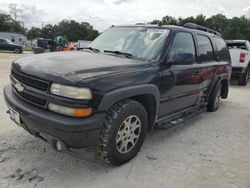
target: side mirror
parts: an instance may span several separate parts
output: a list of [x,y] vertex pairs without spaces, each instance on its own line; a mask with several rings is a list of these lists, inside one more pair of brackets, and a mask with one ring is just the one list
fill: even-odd
[[172,57],[168,58],[167,64],[168,63],[174,65],[184,65],[193,64],[195,61],[194,55],[191,53],[175,53]]

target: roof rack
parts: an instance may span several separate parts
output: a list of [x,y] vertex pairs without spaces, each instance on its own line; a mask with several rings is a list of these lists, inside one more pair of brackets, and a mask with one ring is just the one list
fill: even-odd
[[220,32],[219,34],[219,32],[209,28],[196,24],[192,23],[188,23],[184,24],[184,27],[189,29],[193,29],[200,30],[206,32],[211,33],[218,36],[222,36]]

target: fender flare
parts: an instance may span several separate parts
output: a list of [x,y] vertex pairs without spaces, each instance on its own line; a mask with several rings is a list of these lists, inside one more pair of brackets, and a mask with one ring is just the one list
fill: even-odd
[[134,97],[139,95],[143,95],[148,94],[154,96],[156,103],[156,118],[158,117],[159,105],[160,98],[160,94],[159,90],[157,86],[153,84],[146,84],[142,85],[130,86],[126,87],[117,89],[109,92],[104,95],[98,107],[98,111],[106,111],[113,105],[119,101],[129,98]]
[[[208,94],[208,100],[211,98],[218,83],[220,83],[225,80],[228,80],[226,78],[219,76],[215,79],[214,79],[210,85],[210,90],[209,88],[210,92]],[[228,93],[229,92],[227,92],[223,98],[226,98]],[[228,85],[229,87],[229,84]]]

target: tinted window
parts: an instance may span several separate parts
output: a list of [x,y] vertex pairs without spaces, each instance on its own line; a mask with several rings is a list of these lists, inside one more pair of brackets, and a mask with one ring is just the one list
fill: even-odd
[[230,56],[229,51],[227,47],[227,45],[223,39],[216,37],[214,37],[214,40],[217,47],[217,56],[219,61],[226,61],[230,59]]
[[180,32],[181,33],[177,33],[171,47],[168,57],[168,62],[179,63],[185,63],[186,60],[186,63],[193,63],[195,60],[196,54],[194,42],[192,35],[190,33]]
[[212,45],[210,40],[207,36],[199,35],[197,37],[199,51],[200,57],[200,61],[203,62],[213,61],[215,60],[214,55],[214,53]]
[[0,44],[7,44],[7,43],[4,39],[0,39]]

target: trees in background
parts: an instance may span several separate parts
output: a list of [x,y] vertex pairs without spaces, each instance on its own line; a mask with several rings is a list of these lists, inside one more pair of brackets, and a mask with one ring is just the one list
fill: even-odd
[[99,34],[99,32],[92,27],[89,23],[85,22],[80,22],[82,23],[77,22],[74,20],[62,20],[62,21],[55,25],[51,25],[49,24],[44,26],[43,28],[33,27],[27,32],[27,35],[28,39],[41,38],[54,38],[57,36],[65,36],[69,41],[86,40],[92,40],[96,38]]
[[201,14],[199,15],[193,18],[193,16],[185,18],[180,18],[176,19],[176,18],[170,16],[166,16],[164,17],[160,20],[154,20],[150,23],[154,24],[165,25],[177,25],[182,26],[186,23],[192,22],[215,30],[219,31],[225,39],[245,39],[250,40],[250,19],[248,19],[244,16],[238,17],[234,17],[230,19],[228,19],[225,15],[219,14],[209,17],[211,18],[207,18],[203,15]]
[[12,32],[16,32],[25,33],[25,28],[23,27],[21,22],[16,21],[13,19],[12,19],[10,15],[2,14],[0,14],[0,31]]
[[[96,38],[100,33],[92,27],[89,23],[85,22],[78,22],[74,20],[63,20],[58,23],[54,25],[48,24],[41,28],[37,27],[33,27],[28,30],[28,29],[23,26],[22,22],[17,21],[9,15],[5,14],[0,14],[0,31],[13,32],[19,32],[27,35],[28,39],[43,38],[54,38],[57,36],[65,36],[69,41],[86,40],[92,40]],[[250,19],[248,19],[244,16],[239,17],[235,17],[228,19],[225,15],[219,14],[207,18],[201,14],[195,17],[193,16],[185,18],[175,18],[170,16],[166,16],[159,20],[153,20],[150,24],[167,25],[177,25],[182,26],[186,23],[192,22],[219,31],[225,39],[245,39],[250,40]],[[21,10],[17,9],[13,4],[11,8],[10,6],[10,11],[14,18],[19,16]]]

